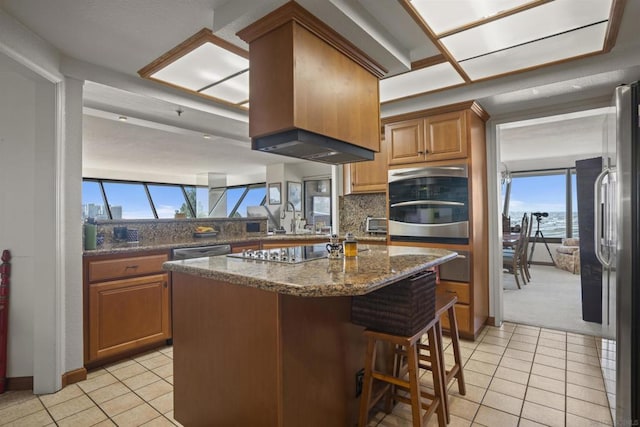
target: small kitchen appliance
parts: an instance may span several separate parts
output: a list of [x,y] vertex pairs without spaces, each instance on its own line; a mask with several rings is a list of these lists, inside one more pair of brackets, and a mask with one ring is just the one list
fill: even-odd
[[373,234],[387,234],[387,218],[379,218],[367,217],[365,227],[365,232]]

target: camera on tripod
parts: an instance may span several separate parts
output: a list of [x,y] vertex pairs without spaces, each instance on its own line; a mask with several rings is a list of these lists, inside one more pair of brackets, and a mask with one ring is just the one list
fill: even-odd
[[534,212],[531,214],[537,218],[535,219],[539,222],[540,221],[542,217],[547,217],[549,216],[548,212]]

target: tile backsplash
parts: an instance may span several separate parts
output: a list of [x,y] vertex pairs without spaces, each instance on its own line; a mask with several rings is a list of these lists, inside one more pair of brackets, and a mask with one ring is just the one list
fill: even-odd
[[340,229],[342,234],[348,231],[360,233],[364,232],[364,224],[367,216],[376,217],[386,217],[386,193],[375,193],[371,194],[366,194],[348,195],[340,197],[339,201],[340,207]]

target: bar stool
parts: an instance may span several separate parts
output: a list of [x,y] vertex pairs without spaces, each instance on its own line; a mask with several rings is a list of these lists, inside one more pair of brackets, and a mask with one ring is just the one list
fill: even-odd
[[[368,422],[368,414],[371,409],[382,397],[387,396],[387,411],[390,412],[392,401],[398,401],[411,405],[413,426],[424,426],[436,411],[439,426],[443,427],[447,424],[443,399],[445,393],[444,385],[442,381],[444,368],[441,358],[443,353],[439,347],[437,335],[439,321],[439,317],[435,317],[426,327],[412,336],[402,336],[367,330],[364,333],[367,343],[363,388],[360,405],[359,427],[366,427]],[[396,348],[403,348],[401,352],[396,351],[396,359],[400,353],[405,355],[407,360],[406,366],[408,374],[408,380],[403,379],[405,373],[403,369],[397,370],[391,375],[375,370],[376,354],[376,345],[379,341],[389,343]],[[425,358],[431,365],[434,388],[434,395],[421,389],[419,378],[418,346],[421,345],[421,339],[426,333],[429,345],[439,350],[430,352]],[[384,384],[372,399],[374,379]],[[409,398],[397,393],[398,389],[409,390]],[[420,414],[422,409],[426,410],[425,415]]]
[[[446,417],[448,423],[450,419],[448,396],[447,390],[450,383],[457,378],[458,388],[459,395],[465,395],[466,391],[460,347],[457,322],[455,312],[455,304],[457,301],[457,297],[454,293],[438,292],[436,295],[436,317],[437,321],[436,328],[436,338],[438,341],[438,350],[441,354],[443,378],[442,378],[444,393],[442,399]],[[450,370],[446,370],[442,341],[442,331],[441,316],[447,313],[449,324],[449,332],[452,344],[454,356],[454,364]],[[430,346],[422,343],[418,344],[419,360],[419,367],[423,369],[432,370],[429,356],[424,354],[424,350],[430,352]]]

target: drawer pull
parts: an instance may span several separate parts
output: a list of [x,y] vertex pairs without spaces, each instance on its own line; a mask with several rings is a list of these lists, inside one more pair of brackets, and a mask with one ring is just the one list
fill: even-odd
[[127,266],[126,266],[125,270],[132,269],[137,269],[138,267],[138,265],[129,265]]
[[449,293],[457,295],[457,292],[454,290],[447,289],[446,292]]

